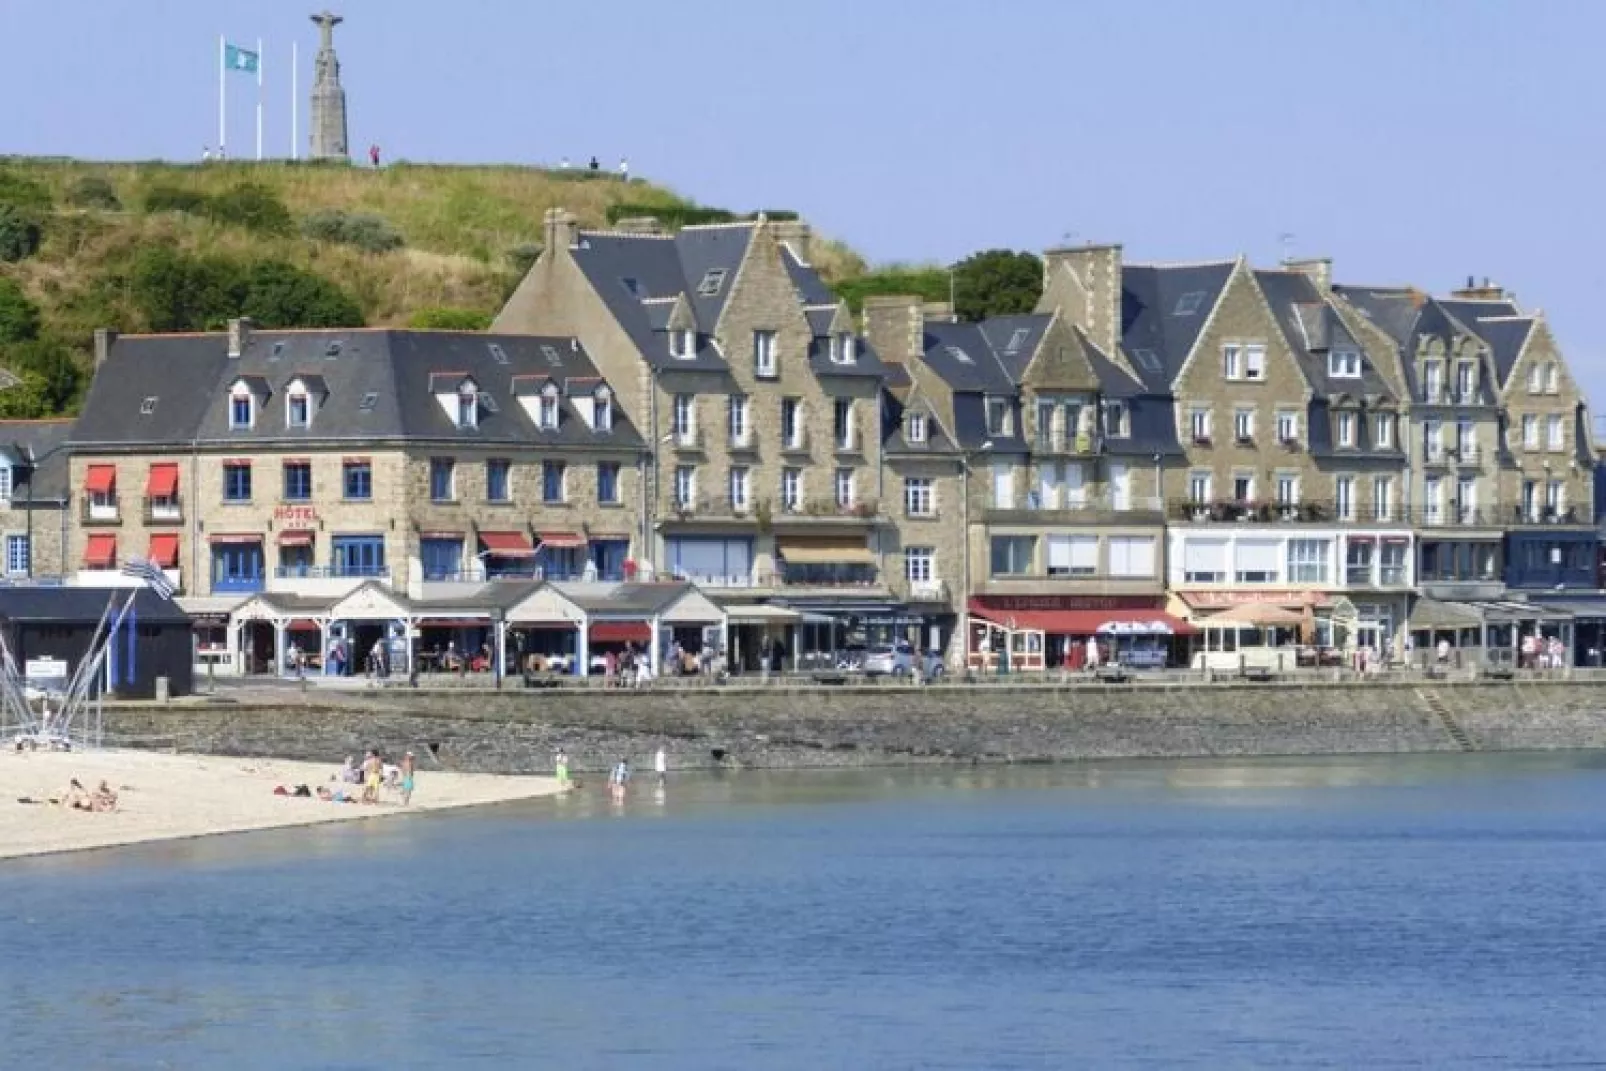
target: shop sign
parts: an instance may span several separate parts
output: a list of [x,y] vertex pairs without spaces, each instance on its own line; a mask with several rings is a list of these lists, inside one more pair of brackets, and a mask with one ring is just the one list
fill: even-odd
[[1234,590],[1183,591],[1176,594],[1194,608],[1227,607],[1255,603],[1294,606],[1302,606],[1309,597],[1316,606],[1326,606],[1330,600],[1325,593],[1293,590],[1267,590],[1238,589]]
[[1164,604],[1164,597],[1137,595],[1115,596],[1074,595],[992,595],[976,596],[974,601],[978,608],[1003,613],[1041,611],[1153,609],[1160,610]]
[[275,508],[273,515],[274,521],[284,528],[290,529],[309,528],[317,524],[319,518],[316,507],[308,505],[280,505]]

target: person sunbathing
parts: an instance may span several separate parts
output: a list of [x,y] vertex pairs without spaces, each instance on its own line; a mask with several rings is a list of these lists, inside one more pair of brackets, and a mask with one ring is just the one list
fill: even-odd
[[93,795],[92,800],[92,810],[99,813],[110,813],[117,811],[118,801],[118,795],[116,791],[112,790],[106,781],[102,780]]

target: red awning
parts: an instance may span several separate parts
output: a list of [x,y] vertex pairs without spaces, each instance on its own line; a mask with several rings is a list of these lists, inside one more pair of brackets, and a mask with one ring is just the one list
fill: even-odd
[[282,546],[311,546],[314,541],[314,532],[310,529],[286,529],[279,532],[277,538],[278,544]]
[[488,618],[454,617],[427,617],[417,619],[417,625],[422,628],[484,628],[490,623]]
[[560,549],[582,547],[587,545],[588,540],[583,534],[569,531],[538,532],[542,546]]
[[651,638],[651,628],[647,622],[633,621],[608,621],[591,624],[589,631],[590,642],[605,642],[622,643],[626,642],[649,643]]
[[89,568],[109,568],[116,562],[117,536],[111,533],[96,533],[88,536],[85,557],[85,565]]
[[148,556],[153,563],[162,568],[174,568],[178,567],[179,543],[179,535],[175,533],[156,533],[151,535],[150,539]]
[[260,543],[263,539],[262,534],[250,533],[215,533],[209,536],[209,542],[215,544],[237,544]]
[[85,490],[90,493],[109,493],[114,489],[116,482],[116,468],[112,465],[102,465],[97,464],[88,466],[85,485]]
[[146,489],[147,495],[154,498],[169,498],[177,493],[179,478],[179,466],[174,463],[151,464],[149,471]]
[[505,557],[531,557],[537,552],[528,537],[523,532],[497,531],[480,531],[479,540],[485,547],[488,554]]
[[319,626],[315,621],[308,619],[293,619],[286,626],[287,631],[295,632],[318,631]]
[[1199,631],[1196,627],[1172,615],[1156,610],[1138,609],[1082,610],[1042,610],[1002,611],[971,604],[970,614],[1004,628],[1041,631],[1047,634],[1084,636],[1123,631],[1118,627],[1124,625],[1141,626],[1147,624],[1161,626],[1172,635],[1192,635]]

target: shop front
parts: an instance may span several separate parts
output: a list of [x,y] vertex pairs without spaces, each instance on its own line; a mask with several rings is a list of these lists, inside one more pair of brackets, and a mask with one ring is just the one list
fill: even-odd
[[981,595],[970,598],[966,658],[967,669],[978,672],[1040,671],[1054,669],[1079,669],[1112,662],[1144,668],[1157,668],[1186,662],[1188,638],[1196,633],[1194,626],[1165,610],[1163,596],[1023,595]]

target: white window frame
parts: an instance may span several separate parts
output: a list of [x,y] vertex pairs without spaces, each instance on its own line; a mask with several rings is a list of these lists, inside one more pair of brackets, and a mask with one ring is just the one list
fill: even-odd
[[1243,380],[1247,382],[1264,382],[1266,377],[1266,346],[1259,344],[1245,345],[1243,352]]
[[1556,362],[1552,361],[1546,363],[1544,367],[1543,390],[1545,394],[1553,395],[1559,393],[1559,369]]
[[[1155,536],[1113,535],[1106,540],[1107,576],[1120,579],[1144,579],[1157,577],[1159,569],[1159,556]],[[1131,566],[1131,550],[1141,544],[1145,545],[1150,564],[1148,569],[1140,571]]]
[[610,392],[605,388],[600,388],[594,397],[593,424],[594,430],[601,432],[611,431],[613,424],[613,409]]
[[1428,524],[1441,524],[1443,519],[1443,479],[1435,474],[1424,478],[1423,503],[1424,517]]
[[1431,359],[1424,362],[1422,388],[1424,401],[1430,403],[1437,403],[1443,400],[1444,392],[1444,363],[1438,359]]
[[1130,410],[1125,400],[1112,400],[1105,403],[1104,420],[1105,425],[1104,434],[1112,438],[1126,438],[1130,436]]
[[1359,351],[1347,349],[1334,349],[1329,352],[1328,371],[1329,378],[1340,379],[1361,379],[1362,371]]
[[1477,509],[1477,481],[1475,476],[1458,476],[1456,492],[1457,524],[1473,524]]
[[904,481],[904,491],[905,511],[907,516],[921,518],[930,518],[936,516],[936,499],[934,481],[929,477],[906,477]]
[[1196,406],[1189,410],[1189,435],[1192,442],[1200,444],[1207,444],[1212,441],[1211,432],[1211,412],[1209,408]]
[[1456,400],[1463,404],[1470,404],[1475,400],[1477,391],[1476,368],[1476,362],[1469,360],[1459,360],[1456,366]]
[[1236,381],[1243,378],[1243,347],[1236,343],[1227,343],[1222,346],[1222,360],[1223,378],[1230,381]]
[[671,357],[676,359],[687,360],[695,358],[696,354],[695,330],[690,329],[670,330],[669,345]]
[[5,546],[5,574],[14,577],[25,576],[31,571],[31,542],[29,534],[11,533],[6,535]]
[[905,546],[904,551],[904,569],[906,581],[912,585],[927,585],[936,582],[936,557],[935,548],[930,546]]
[[839,509],[852,509],[855,503],[855,488],[854,470],[850,467],[839,467],[834,471],[833,482],[834,501]]
[[696,434],[696,411],[695,396],[688,394],[678,394],[673,397],[672,409],[673,433],[677,442],[683,445],[689,445],[695,442]]
[[1376,441],[1375,445],[1379,449],[1392,449],[1394,445],[1394,416],[1390,413],[1379,413],[1375,415],[1374,429]]
[[1254,441],[1255,411],[1251,408],[1234,410],[1234,432],[1235,440],[1240,443],[1249,443]]
[[[854,406],[851,399],[838,398],[833,401],[833,432],[836,448],[843,451],[851,451],[856,449],[858,441]],[[846,412],[846,419],[841,421],[840,432],[837,426],[837,414],[840,410]]]
[[781,480],[781,504],[784,512],[793,513],[801,511],[803,498],[803,471],[795,466],[782,469]]
[[1393,482],[1390,476],[1378,476],[1373,478],[1373,499],[1372,506],[1373,520],[1391,520],[1393,511]]
[[1206,471],[1194,471],[1189,474],[1188,481],[1189,502],[1194,505],[1204,506],[1211,504],[1213,487],[1213,475]]
[[910,444],[924,444],[927,440],[927,414],[919,412],[913,412],[908,415],[906,438]]
[[1232,475],[1232,497],[1233,501],[1246,504],[1256,500],[1256,481],[1254,473],[1249,470],[1235,470]]
[[754,374],[764,378],[776,378],[779,373],[777,343],[777,332],[772,329],[754,329],[753,334]]
[[1538,416],[1530,413],[1521,415],[1521,432],[1523,448],[1529,450],[1537,450],[1540,446],[1540,434]]
[[1300,493],[1301,481],[1298,473],[1290,472],[1279,472],[1274,474],[1275,502],[1280,507],[1297,507],[1300,500]]
[[1351,475],[1341,475],[1334,478],[1334,499],[1335,515],[1339,521],[1350,522],[1355,519],[1355,477]]
[[464,390],[455,392],[456,403],[455,418],[455,425],[460,428],[478,428],[478,393]]
[[[788,449],[798,449],[803,445],[804,437],[803,402],[797,398],[782,398],[781,403],[781,435],[784,447]],[[787,415],[790,410],[791,416],[791,428],[787,428]]]
[[1527,392],[1531,395],[1537,395],[1542,393],[1542,369],[1537,362],[1530,365],[1527,378]]
[[[311,395],[305,390],[292,391],[286,395],[286,426],[290,428],[305,428],[310,427],[313,417],[313,401]],[[295,418],[297,402],[301,403],[304,418],[298,422]]]
[[[241,385],[231,391],[229,401],[229,427],[234,430],[244,430],[254,427],[257,408],[257,399],[253,393],[248,387]],[[244,399],[247,404],[247,419],[245,423],[238,422],[235,417],[235,402]]]
[[539,427],[543,430],[552,430],[557,428],[559,415],[558,399],[555,387],[544,390],[539,400],[538,415]]
[[674,488],[675,504],[679,507],[685,508],[693,506],[696,502],[697,468],[692,465],[681,465],[676,467],[674,474]]
[[1286,582],[1292,585],[1325,585],[1329,583],[1332,543],[1331,539],[1307,538],[1293,538],[1288,540],[1285,549]]
[[749,415],[750,399],[744,395],[729,395],[727,401],[727,426],[730,446],[744,448],[751,444],[752,430]]
[[1565,427],[1563,415],[1557,414],[1550,414],[1546,416],[1545,433],[1546,449],[1550,451],[1561,451],[1565,449]]
[[746,466],[735,466],[729,470],[728,490],[731,507],[735,512],[746,512],[751,506],[751,469]]
[[843,332],[832,334],[829,345],[829,354],[831,363],[839,365],[852,365],[857,361],[856,340],[851,333]]
[[14,471],[12,465],[0,461],[0,504],[9,503],[13,497],[14,489]]
[[1299,442],[1299,421],[1297,412],[1290,410],[1281,410],[1275,414],[1278,442],[1286,444]]
[[1341,447],[1354,447],[1356,443],[1356,414],[1348,411],[1342,411],[1337,414],[1338,424],[1337,445]]
[[1426,460],[1430,462],[1442,462],[1445,457],[1444,424],[1440,419],[1429,419],[1424,422],[1424,448]]

